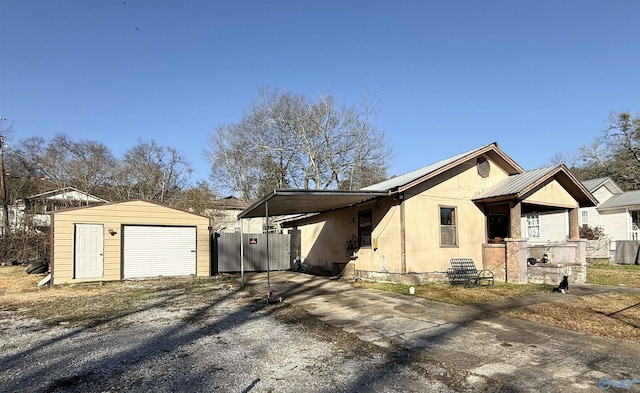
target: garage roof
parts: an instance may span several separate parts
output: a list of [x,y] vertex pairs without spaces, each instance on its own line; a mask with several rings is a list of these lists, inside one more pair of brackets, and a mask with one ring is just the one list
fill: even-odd
[[246,218],[265,217],[268,211],[268,216],[277,216],[293,214],[316,213],[328,211],[351,206],[373,199],[390,195],[385,191],[374,191],[358,190],[354,191],[340,190],[314,190],[292,189],[280,189],[274,191],[253,204],[239,214],[238,219]]

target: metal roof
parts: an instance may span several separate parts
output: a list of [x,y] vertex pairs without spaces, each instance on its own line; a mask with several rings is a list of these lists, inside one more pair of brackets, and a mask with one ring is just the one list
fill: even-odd
[[597,202],[578,180],[563,165],[526,172],[508,156],[498,148],[497,143],[492,143],[485,146],[447,158],[422,168],[364,188],[356,191],[288,189],[275,190],[247,208],[238,215],[238,219],[271,216],[279,216],[293,214],[318,213],[356,205],[360,203],[404,191],[430,178],[457,166],[469,160],[485,155],[493,160],[512,176],[478,196],[474,200],[498,198],[497,199],[513,198],[514,194],[519,197],[552,176],[557,177],[582,206],[595,206]]
[[413,171],[381,182],[361,189],[366,190],[387,191],[402,188],[407,188],[450,167],[456,165],[462,161],[465,161],[487,153],[494,159],[500,162],[505,169],[512,173],[519,173],[524,172],[522,168],[499,149],[496,142],[490,144],[450,157]]
[[484,199],[502,196],[512,195],[516,195],[520,194],[532,185],[542,179],[557,168],[555,167],[547,167],[525,172],[521,174],[511,176],[492,187],[484,191],[477,196],[473,198],[474,200],[479,199]]
[[429,174],[434,171],[472,153],[473,151],[463,153],[434,163],[419,169],[406,173],[367,187],[362,188],[362,190],[378,190],[378,191],[394,189],[404,185]]
[[640,190],[633,191],[624,192],[620,194],[614,195],[601,204],[597,209],[600,210],[616,208],[629,207],[635,206],[636,207],[640,206]]
[[609,191],[614,194],[619,194],[623,192],[615,183],[610,177],[605,177],[603,178],[591,179],[582,181],[583,185],[587,188],[589,192],[594,193],[599,187],[606,186]]
[[108,203],[109,201],[103,199],[89,193],[70,186],[52,190],[37,194],[23,198],[24,199],[36,199],[40,198],[44,199],[61,200],[86,201]]
[[314,213],[324,212],[337,209],[351,206],[381,197],[390,195],[388,192],[365,190],[348,191],[344,190],[316,190],[294,189],[282,189],[274,191],[253,204],[243,211],[237,217],[238,219],[247,218],[264,217],[268,214],[270,216],[278,216],[291,214]]
[[611,179],[607,177],[602,178],[590,179],[582,181],[583,185],[591,192],[593,192],[603,185],[609,179]]
[[598,203],[585,186],[574,177],[564,165],[560,165],[552,167],[545,167],[510,176],[506,179],[481,193],[472,199],[475,201],[495,201],[511,199],[524,199],[532,192],[549,180],[554,178],[574,197],[581,207],[594,206]]

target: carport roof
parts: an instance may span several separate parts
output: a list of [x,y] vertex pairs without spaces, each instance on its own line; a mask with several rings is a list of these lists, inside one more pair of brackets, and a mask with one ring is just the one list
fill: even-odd
[[389,196],[389,192],[385,191],[374,191],[358,190],[354,191],[340,190],[316,190],[294,189],[278,189],[269,194],[253,204],[243,211],[236,217],[239,219],[247,218],[266,217],[268,208],[268,216],[279,216],[293,214],[319,213],[351,206],[380,197]]

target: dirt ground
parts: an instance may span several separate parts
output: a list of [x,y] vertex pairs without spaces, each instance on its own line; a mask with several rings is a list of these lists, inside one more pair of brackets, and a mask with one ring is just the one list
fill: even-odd
[[[426,342],[426,346],[418,351],[399,346],[382,347],[345,328],[339,319],[326,319],[312,314],[342,298],[349,313],[387,295],[382,292],[353,293],[351,301],[344,297],[344,284],[320,280],[312,299],[298,307],[291,292],[290,303],[265,304],[262,285],[240,288],[236,277],[159,279],[40,288],[35,285],[41,277],[25,275],[21,268],[0,268],[0,392],[121,392],[121,391],[192,392],[434,392],[487,391],[558,391],[558,383],[565,383],[571,390],[600,391],[597,383],[605,377],[615,382],[639,377],[633,348],[621,344],[612,352],[608,347],[615,343],[599,341],[587,335],[566,334],[561,341],[552,338],[562,330],[532,326],[505,317],[486,317],[476,320],[444,324],[455,329],[438,344]],[[389,306],[391,312],[401,312],[416,326],[422,322],[413,315],[424,305],[426,312],[438,312],[429,301],[417,302],[399,294],[382,303],[371,303],[368,319],[382,313],[374,323],[383,323],[386,311],[373,304]],[[612,306],[613,297],[591,304],[607,318],[615,317],[629,324],[626,312]],[[557,314],[570,313],[562,305],[569,304],[573,310],[584,303],[560,302]],[[325,298],[317,293],[330,294],[328,284],[338,284],[335,298]],[[469,352],[468,342],[494,343],[486,348],[475,347]],[[453,306],[439,307],[445,314],[431,316],[436,319],[444,317]],[[532,310],[532,315],[544,314],[544,308],[535,312],[535,305],[520,310]],[[535,370],[554,370],[546,375]],[[384,334],[391,333],[380,325]]]
[[538,304],[510,311],[508,315],[523,319],[548,325],[623,341],[640,344],[640,295],[631,293],[606,293],[555,303]]
[[38,288],[34,284],[43,277],[27,276],[13,268],[0,268],[0,370],[0,392],[358,392],[417,392],[426,391],[448,392],[464,390],[464,375],[458,377],[433,363],[429,368],[394,363],[395,353],[360,340],[356,336],[310,316],[303,310],[286,303],[266,304],[262,296],[250,288],[240,289],[234,278],[188,279],[164,279]]

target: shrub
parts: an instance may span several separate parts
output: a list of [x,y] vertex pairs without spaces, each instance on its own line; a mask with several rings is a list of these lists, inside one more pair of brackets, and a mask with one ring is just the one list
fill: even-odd
[[606,236],[602,227],[591,227],[585,224],[580,227],[580,237],[589,240],[597,240],[605,238]]

